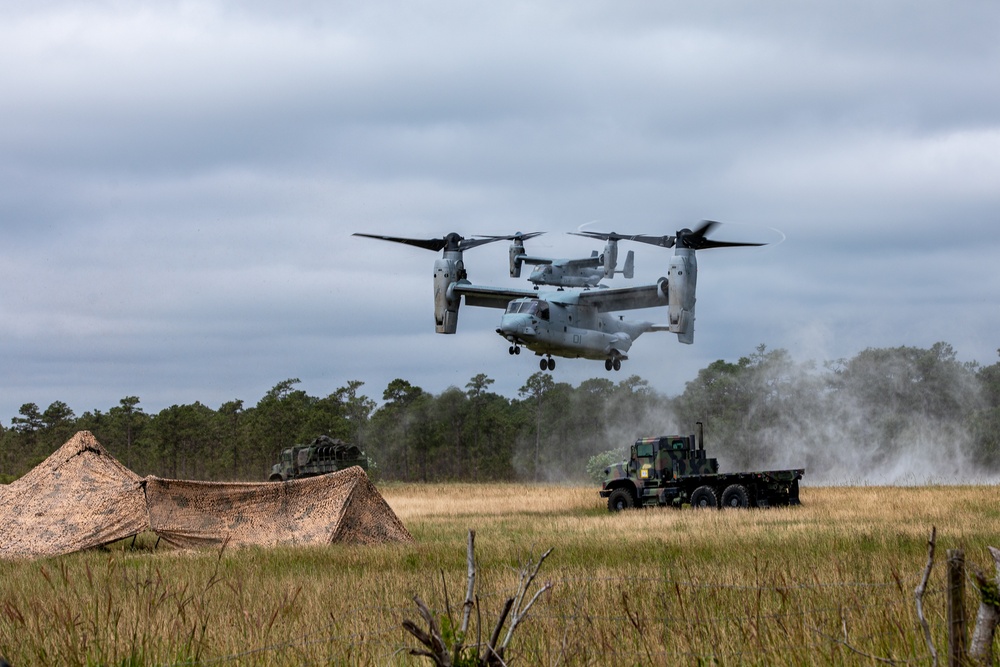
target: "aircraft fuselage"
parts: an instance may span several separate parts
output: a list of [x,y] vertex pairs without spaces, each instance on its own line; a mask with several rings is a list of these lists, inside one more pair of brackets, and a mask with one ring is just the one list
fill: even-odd
[[568,358],[583,358],[601,360],[612,358],[627,359],[627,352],[636,338],[653,327],[652,323],[625,320],[620,316],[599,312],[596,308],[582,305],[569,305],[542,299],[523,298],[511,300],[496,332],[515,345],[522,345],[539,355],[553,355]]

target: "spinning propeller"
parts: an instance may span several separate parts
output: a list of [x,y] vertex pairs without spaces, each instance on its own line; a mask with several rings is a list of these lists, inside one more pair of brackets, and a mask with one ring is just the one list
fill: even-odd
[[677,247],[695,250],[701,250],[724,247],[762,246],[767,244],[761,243],[717,241],[707,238],[709,233],[722,224],[718,222],[705,220],[694,230],[686,228],[678,231],[675,235],[654,236],[650,235],[621,235],[616,233],[580,232],[571,232],[572,234],[607,240],[629,240],[667,248]]

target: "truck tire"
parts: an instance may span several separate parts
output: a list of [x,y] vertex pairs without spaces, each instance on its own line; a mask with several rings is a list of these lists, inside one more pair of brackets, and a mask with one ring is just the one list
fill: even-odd
[[632,494],[628,489],[623,488],[619,488],[612,491],[608,498],[608,511],[615,512],[635,507],[635,500]]
[[695,489],[691,496],[690,502],[692,506],[697,509],[708,508],[713,508],[718,509],[718,498],[713,488],[709,486],[705,485]]
[[743,485],[737,484],[732,484],[725,489],[722,495],[722,508],[745,508],[749,507],[749,495],[747,490]]

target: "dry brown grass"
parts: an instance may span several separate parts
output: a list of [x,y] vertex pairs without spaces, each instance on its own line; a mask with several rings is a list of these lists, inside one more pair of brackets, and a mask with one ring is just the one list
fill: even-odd
[[[488,623],[517,582],[516,565],[554,546],[541,576],[556,583],[514,639],[509,656],[519,665],[686,664],[717,661],[723,664],[874,664],[874,658],[926,664],[928,653],[917,627],[912,595],[926,560],[926,541],[932,524],[939,529],[939,552],[962,545],[970,561],[986,564],[985,545],[1000,545],[1000,487],[916,487],[802,488],[802,507],[744,511],[644,510],[609,515],[592,487],[457,485],[385,485],[380,491],[416,538],[416,544],[363,547],[252,549],[186,553],[152,548],[154,538],[143,535],[136,550],[125,541],[105,550],[28,563],[0,563],[0,652],[17,667],[34,664],[426,664],[404,652],[414,643],[399,625],[404,617],[417,618],[411,599],[415,593],[445,614],[445,584],[453,608],[465,590],[465,531],[476,528],[483,622]],[[938,561],[926,602],[938,645],[944,645],[943,569]]]

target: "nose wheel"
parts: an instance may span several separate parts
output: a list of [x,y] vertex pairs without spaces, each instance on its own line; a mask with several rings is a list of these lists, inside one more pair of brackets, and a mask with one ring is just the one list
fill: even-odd
[[521,347],[513,345],[509,347],[509,354],[512,355],[519,355],[520,353],[520,348]]
[[607,371],[620,371],[621,367],[621,360],[616,357],[614,358],[610,358],[605,361],[605,367]]
[[539,366],[542,371],[548,370],[549,371],[553,371],[555,367],[555,360],[550,356],[540,361]]

